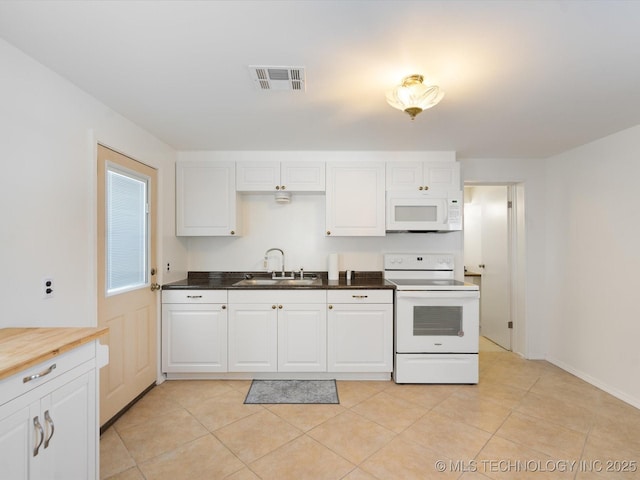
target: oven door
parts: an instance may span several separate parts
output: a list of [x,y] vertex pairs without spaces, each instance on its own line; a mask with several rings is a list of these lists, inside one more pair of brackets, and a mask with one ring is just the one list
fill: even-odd
[[477,353],[479,348],[479,291],[396,291],[396,353]]

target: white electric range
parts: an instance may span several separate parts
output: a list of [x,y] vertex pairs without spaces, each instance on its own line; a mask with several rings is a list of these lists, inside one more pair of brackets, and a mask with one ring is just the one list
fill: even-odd
[[473,384],[478,382],[479,318],[479,286],[454,279],[454,256],[450,254],[403,254],[386,254],[384,258],[385,278],[396,285],[394,344],[394,379],[396,383],[458,383]]

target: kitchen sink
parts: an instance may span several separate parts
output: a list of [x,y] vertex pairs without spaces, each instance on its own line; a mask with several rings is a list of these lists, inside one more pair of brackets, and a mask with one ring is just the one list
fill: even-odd
[[322,281],[320,278],[298,279],[269,279],[260,278],[256,279],[244,279],[233,284],[233,286],[318,286],[322,285]]

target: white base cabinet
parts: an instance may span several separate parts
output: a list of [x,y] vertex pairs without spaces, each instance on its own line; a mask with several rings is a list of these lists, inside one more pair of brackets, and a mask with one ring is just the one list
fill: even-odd
[[250,291],[229,291],[229,372],[319,372],[326,371],[326,292],[322,290],[254,290]]
[[327,295],[328,307],[328,372],[393,372],[393,294],[391,290],[329,290]]
[[[96,368],[95,358],[91,352],[96,350],[92,342],[2,381],[2,392],[22,393],[4,404],[5,398],[0,398],[0,478],[14,480],[50,480],[97,479],[99,475],[98,460],[98,434]],[[22,381],[24,377],[49,371],[49,375],[26,382]]]
[[190,373],[227,372],[227,290],[175,290],[162,292],[162,371],[166,373]]

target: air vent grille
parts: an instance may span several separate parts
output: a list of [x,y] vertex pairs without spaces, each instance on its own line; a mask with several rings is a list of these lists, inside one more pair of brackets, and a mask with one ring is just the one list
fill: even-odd
[[248,67],[257,90],[294,91],[305,91],[305,76],[304,67],[270,66],[257,66],[253,65]]

